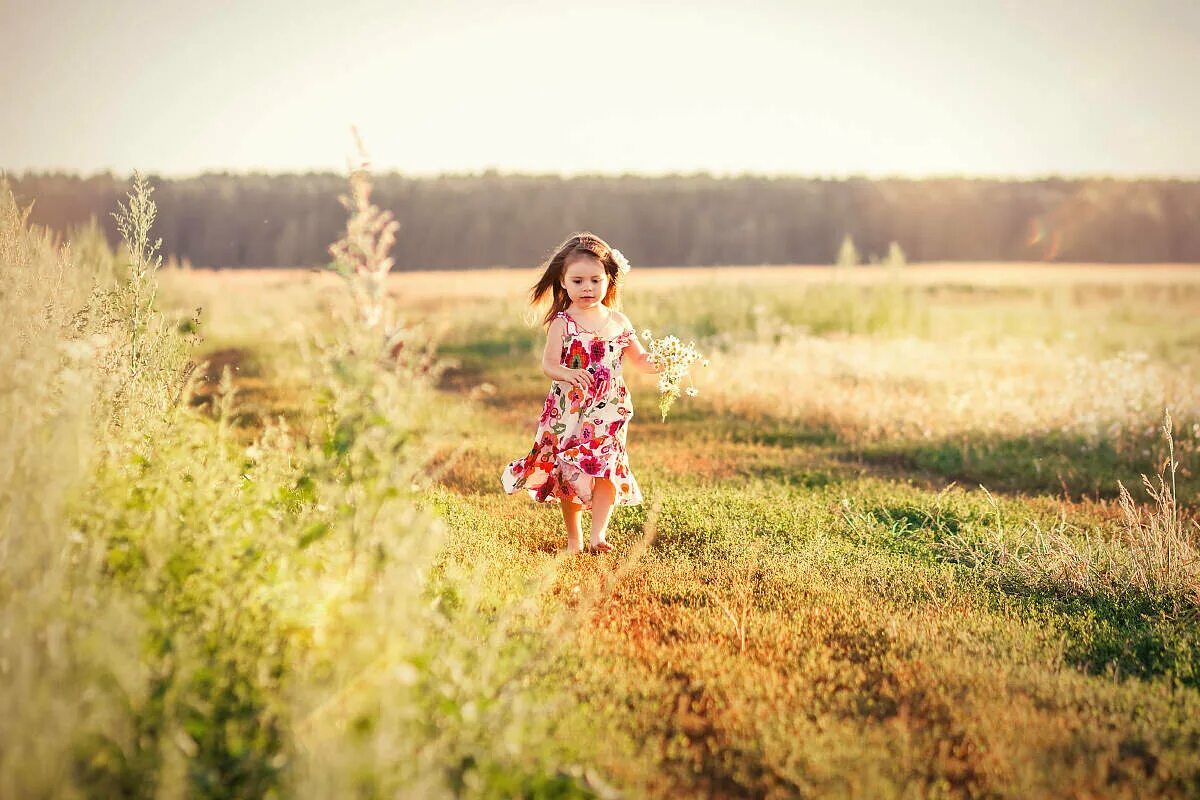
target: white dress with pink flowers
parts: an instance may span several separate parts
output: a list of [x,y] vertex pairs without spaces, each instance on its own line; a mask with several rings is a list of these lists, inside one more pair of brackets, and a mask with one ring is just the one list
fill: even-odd
[[626,330],[614,337],[601,337],[580,328],[565,310],[556,316],[565,320],[566,328],[560,360],[562,366],[585,369],[593,375],[593,385],[588,391],[557,381],[553,382],[542,411],[531,452],[508,464],[501,477],[504,490],[511,494],[523,488],[538,502],[553,502],[570,499],[591,509],[595,478],[609,478],[615,486],[615,505],[637,505],[643,500],[640,489],[629,467],[626,445],[627,427],[633,413],[632,399],[621,373],[622,355],[632,340],[633,330]]

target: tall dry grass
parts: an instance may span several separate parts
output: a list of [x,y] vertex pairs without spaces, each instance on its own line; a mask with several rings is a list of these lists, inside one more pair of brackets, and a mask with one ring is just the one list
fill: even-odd
[[[103,433],[115,425],[137,430],[139,436],[153,437],[162,428],[162,385],[149,386],[138,370],[183,379],[182,346],[164,346],[170,324],[155,312],[124,258],[110,252],[94,226],[78,233],[75,246],[27,224],[28,210],[18,207],[7,185],[0,183],[0,448],[8,455],[0,461],[0,691],[0,795],[7,797],[71,797],[77,789],[71,767],[78,743],[89,738],[105,738],[127,752],[136,749],[139,732],[127,713],[128,705],[143,702],[151,690],[152,676],[139,655],[143,602],[106,580],[107,542],[80,529],[75,518],[90,479],[105,460],[128,455]],[[121,220],[136,228],[144,221],[136,208]],[[124,321],[137,318],[137,335]]]
[[1123,516],[1126,539],[1133,557],[1130,583],[1148,592],[1160,592],[1178,603],[1183,601],[1200,610],[1200,520],[1186,518],[1178,502],[1176,475],[1179,467],[1175,452],[1172,417],[1168,410],[1164,415],[1162,432],[1168,448],[1167,458],[1155,484],[1146,476],[1142,476],[1143,484],[1152,502],[1149,506],[1135,502],[1129,491],[1121,484],[1120,505]]
[[[930,546],[943,558],[970,568],[985,581],[994,581],[1003,588],[1022,592],[1035,591],[1051,596],[1132,600],[1145,604],[1166,606],[1173,615],[1200,615],[1200,520],[1178,506],[1173,476],[1179,465],[1174,456],[1171,417],[1167,412],[1161,430],[1169,454],[1155,480],[1141,476],[1151,503],[1139,502],[1120,484],[1120,520],[1104,528],[1069,521],[1064,513],[1048,525],[1014,511],[1012,502],[1002,503],[984,489],[991,508],[989,517],[967,524],[953,514],[945,515],[940,500],[926,516],[926,526],[935,534]],[[860,511],[846,511],[856,527],[870,527],[870,523]]]
[[[1172,366],[1133,349],[1107,358],[1067,351],[1041,342],[1015,339],[992,343],[970,339],[942,340],[856,336],[815,336],[792,331],[777,343],[743,342],[712,354],[713,374],[721,377],[703,390],[717,411],[761,419],[778,418],[836,430],[852,442],[942,438],[972,434],[1015,436],[1055,432],[1075,434],[1094,444],[1108,442],[1119,450],[1144,449],[1158,438],[1154,420],[1164,406],[1176,407],[1187,419],[1200,421],[1199,383],[1191,365]],[[1189,427],[1185,446],[1191,450],[1197,437]]]

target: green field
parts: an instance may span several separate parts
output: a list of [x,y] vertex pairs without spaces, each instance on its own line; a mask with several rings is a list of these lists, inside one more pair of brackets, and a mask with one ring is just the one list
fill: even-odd
[[[3,369],[6,452],[19,453],[0,482],[3,514],[0,797],[1186,797],[1200,795],[1200,392],[1200,271],[1192,267],[911,266],[900,269],[741,268],[633,271],[624,308],[637,327],[693,339],[712,361],[664,424],[656,417],[653,380],[632,375],[631,463],[647,503],[614,512],[611,555],[567,557],[559,511],[500,491],[503,465],[527,452],[548,383],[537,367],[543,338],[521,304],[532,270],[393,276],[388,296],[407,333],[398,362],[378,363],[379,337],[350,318],[350,293],[337,276],[318,272],[138,271],[148,243],[111,254],[94,232],[79,232],[68,255],[26,228],[12,205],[4,207]],[[188,360],[209,362],[189,378]]]

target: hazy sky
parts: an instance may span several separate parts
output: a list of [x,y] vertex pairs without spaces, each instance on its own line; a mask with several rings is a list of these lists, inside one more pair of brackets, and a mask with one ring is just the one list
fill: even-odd
[[173,175],[212,169],[344,169],[353,148],[349,125],[360,127],[375,167],[418,174],[457,171],[793,173],[806,175],[885,174],[1067,175],[1088,174],[1200,176],[1200,0],[883,0],[879,2],[564,2],[263,1],[0,0],[0,169],[143,170]]

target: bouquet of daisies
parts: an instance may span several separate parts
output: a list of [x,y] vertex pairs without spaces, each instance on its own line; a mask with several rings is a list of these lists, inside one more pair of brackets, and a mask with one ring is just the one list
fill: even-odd
[[[684,378],[688,377],[690,383],[689,368],[698,361],[706,368],[709,363],[695,347],[694,340],[685,344],[672,334],[661,339],[654,339],[650,330],[646,329],[641,333],[652,362],[660,368],[658,387],[659,391],[659,408],[664,422],[671,406],[681,393],[681,384]],[[691,398],[699,393],[694,386],[690,385],[682,392]]]

